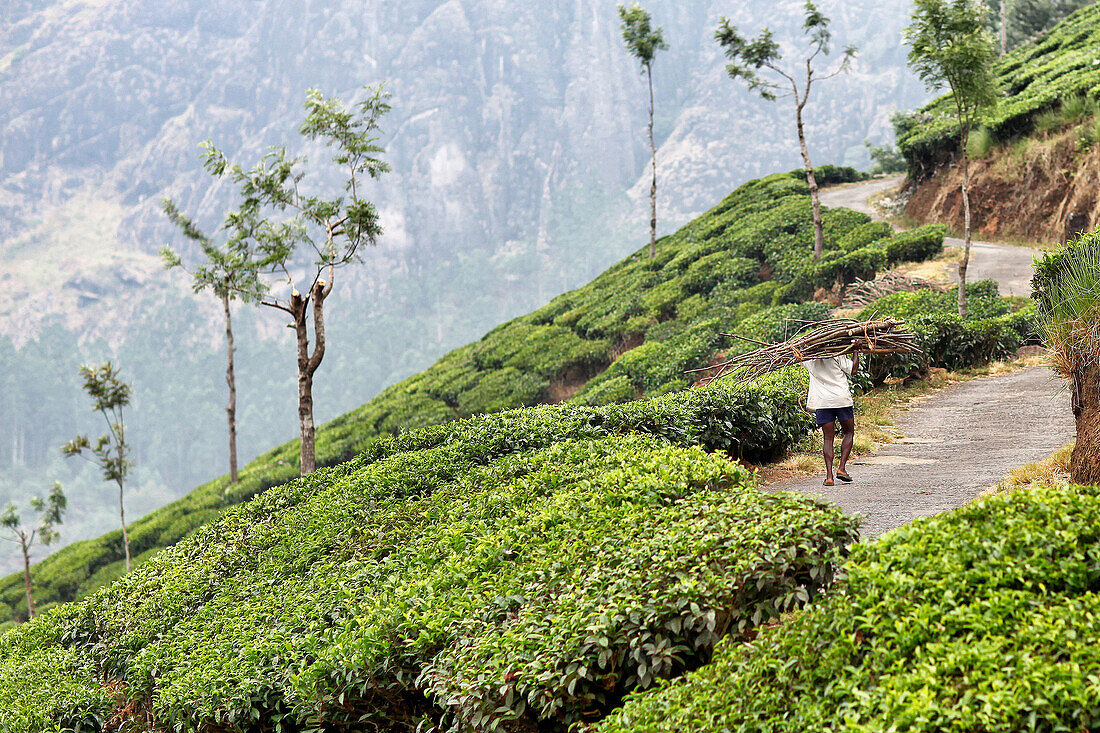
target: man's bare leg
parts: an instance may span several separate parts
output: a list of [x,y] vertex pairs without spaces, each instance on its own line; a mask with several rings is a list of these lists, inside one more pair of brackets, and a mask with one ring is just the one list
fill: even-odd
[[[829,422],[821,426],[823,437],[823,454],[827,475],[826,481],[831,482],[834,480],[833,468],[835,427],[834,422]],[[844,465],[842,460],[841,467]]]
[[850,455],[854,443],[855,425],[854,418],[840,421],[842,433],[841,455],[838,467],[838,473],[847,474],[846,465]]

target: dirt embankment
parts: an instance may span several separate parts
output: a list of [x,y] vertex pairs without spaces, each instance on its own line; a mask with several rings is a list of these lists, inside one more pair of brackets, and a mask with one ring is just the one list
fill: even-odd
[[[1100,225],[1100,142],[1081,151],[1077,132],[1070,131],[1022,140],[994,148],[987,156],[970,161],[972,225],[975,238],[993,240],[1021,240],[1039,243],[1062,242],[1067,217],[1072,213],[1087,215],[1089,230]],[[943,168],[912,191],[905,212],[910,219],[922,223],[944,223],[961,232],[964,220],[961,191],[962,173],[960,164]]]

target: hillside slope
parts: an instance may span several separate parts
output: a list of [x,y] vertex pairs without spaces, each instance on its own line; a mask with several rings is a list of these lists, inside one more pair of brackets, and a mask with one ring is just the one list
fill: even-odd
[[[371,401],[318,430],[317,461],[329,467],[354,456],[380,437],[483,413],[567,399],[579,404],[602,405],[664,394],[691,385],[685,370],[703,366],[723,345],[718,334],[732,330],[766,340],[783,338],[797,324],[786,319],[821,320],[829,311],[822,303],[805,302],[815,288],[870,275],[892,262],[927,258],[942,247],[942,231],[932,228],[894,236],[886,224],[870,223],[868,216],[845,210],[826,211],[826,230],[831,249],[820,264],[810,264],[803,250],[812,237],[806,184],[798,173],[774,175],[742,186],[706,214],[660,242],[655,259],[642,250],[618,264],[585,287],[558,297],[534,313],[504,324],[477,341],[447,355],[431,368],[389,389]],[[236,487],[223,478],[200,487],[184,498],[133,523],[130,532],[133,553],[141,560],[175,542],[223,510],[297,476],[297,449],[289,443],[250,462]],[[121,574],[121,532],[113,532],[99,539],[69,546],[35,567],[36,596],[41,604],[78,599]],[[0,583],[0,601],[8,605],[6,616],[26,617],[20,575],[9,576]],[[781,425],[767,423],[755,429],[754,443],[778,451],[797,437]],[[822,176],[841,181],[852,173],[825,169]],[[762,458],[768,451],[744,451],[745,457]]]
[[[1080,228],[1100,226],[1100,65],[1100,5],[1093,4],[1076,12],[1042,38],[1017,49],[996,65],[996,79],[1004,97],[982,117],[983,128],[972,134],[968,148],[971,155],[971,199],[974,229],[978,236],[991,239],[1016,239],[1034,242],[1059,242],[1063,239],[1066,221],[1071,214],[1084,216]],[[957,151],[956,128],[949,100],[943,97],[901,120],[898,142],[910,165],[910,195],[905,214],[915,221],[945,223],[956,229],[962,229],[961,171],[954,163]]]
[[[280,484],[214,518],[118,581],[0,636],[0,727],[16,733],[60,726],[74,730],[255,729],[559,730],[600,721],[627,697],[709,663],[722,647],[742,641],[831,588],[857,525],[836,508],[808,497],[759,491],[756,476],[730,457],[761,461],[807,433],[805,370],[795,368],[750,383],[684,390],[683,367],[712,360],[716,344],[697,349],[706,331],[731,322],[740,333],[778,339],[824,310],[804,294],[902,260],[923,258],[942,249],[941,228],[896,235],[850,211],[831,211],[831,248],[820,263],[809,260],[806,184],[794,173],[772,176],[737,190],[704,218],[661,243],[661,256],[651,259],[640,252],[588,286],[489,334],[480,343],[496,368],[478,366],[461,349],[438,367],[450,380],[419,374],[400,395],[386,395],[326,429],[326,460],[339,464]],[[461,383],[456,405],[483,383],[510,385],[517,375],[499,378],[519,346],[499,333],[556,324],[555,338],[537,341],[562,374],[575,368],[578,341],[601,343],[615,333],[605,319],[580,334],[557,319],[601,315],[616,321],[634,346],[591,379],[567,401],[376,433],[370,420],[420,392],[430,416],[433,384]],[[1014,312],[989,281],[972,286],[973,320],[962,322],[951,311],[952,295],[926,291],[889,296],[870,307],[909,318],[923,353],[876,361],[875,380],[918,372],[933,364],[963,365],[1013,353],[1032,326],[1029,309]],[[291,475],[294,451],[290,444],[251,467],[250,488]],[[82,571],[76,562],[109,559],[107,541],[39,572]],[[178,528],[191,518],[174,505],[144,524],[146,538],[168,522]],[[749,273],[772,278],[747,287],[730,273],[699,279],[718,265]],[[221,484],[197,489],[194,501],[239,501]]]

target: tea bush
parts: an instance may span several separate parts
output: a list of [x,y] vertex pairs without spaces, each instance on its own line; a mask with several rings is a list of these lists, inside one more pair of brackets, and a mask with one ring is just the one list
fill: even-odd
[[[1093,4],[1078,10],[1045,35],[1012,51],[994,66],[995,77],[1003,96],[996,105],[981,115],[979,121],[990,138],[1002,142],[1031,131],[1044,113],[1053,113],[1065,101],[1080,100],[1085,105],[1100,98],[1100,66],[1094,62],[1100,55],[1100,6]],[[948,95],[932,102],[916,114],[902,117],[897,127],[898,146],[908,161],[911,176],[920,179],[932,174],[939,163],[953,155],[958,147],[958,130],[953,103]]]
[[944,293],[927,290],[889,295],[876,301],[861,312],[859,318],[894,316],[905,320],[917,337],[917,344],[923,353],[888,356],[876,355],[871,358],[869,370],[873,383],[879,384],[887,378],[902,378],[926,372],[931,366],[957,370],[1012,357],[1022,345],[1040,343],[1034,304],[1029,304],[1014,312],[1012,300],[998,296],[995,281],[985,280],[967,284],[968,315],[965,321],[957,316],[957,286]]
[[721,644],[713,664],[655,691],[631,695],[624,708],[597,728],[602,733],[637,731],[792,731],[1095,730],[1100,724],[1100,595],[1100,554],[1096,542],[1100,516],[1098,487],[1056,487],[995,497],[933,518],[917,520],[853,551],[842,587],[777,628],[766,629],[754,642]]
[[[0,639],[0,729],[22,732],[84,720],[91,727],[137,723],[164,729],[405,725],[432,724],[444,729],[528,730],[535,723],[561,726],[600,714],[626,693],[706,662],[719,638],[744,634],[809,600],[829,584],[855,533],[855,520],[808,497],[757,492],[750,472],[724,457],[642,436],[559,440],[569,430],[516,414],[521,426],[496,415],[459,433],[420,436],[434,447],[358,459],[289,483],[231,511],[106,589],[18,628]],[[593,409],[571,408],[577,432],[600,432]],[[617,410],[621,419],[638,409],[632,405]]]

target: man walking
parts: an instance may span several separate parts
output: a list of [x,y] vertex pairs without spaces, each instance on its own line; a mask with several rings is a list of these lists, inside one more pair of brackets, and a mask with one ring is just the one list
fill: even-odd
[[858,370],[858,352],[854,352],[851,357],[845,356],[808,360],[801,363],[809,371],[809,384],[807,408],[815,412],[817,425],[821,428],[823,435],[823,454],[826,471],[824,486],[834,486],[834,473],[833,469],[835,426],[839,422],[842,433],[841,454],[835,477],[844,482],[852,482],[846,466],[854,440],[855,427],[854,418],[854,402],[847,378]]

